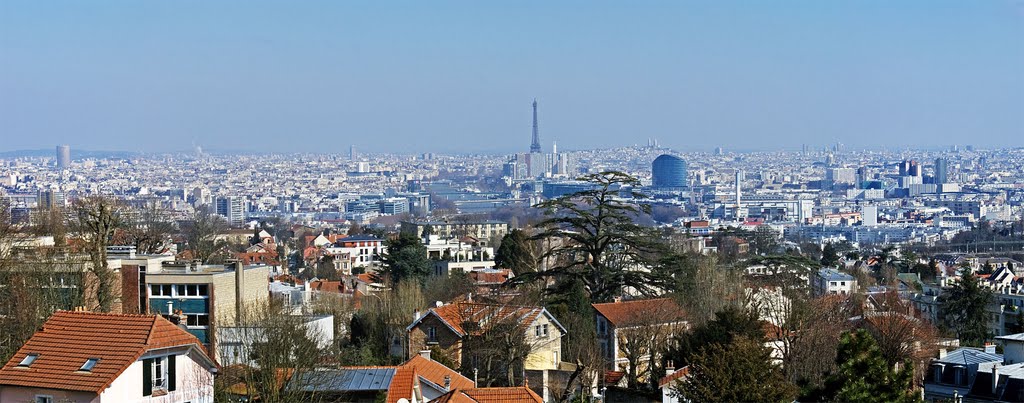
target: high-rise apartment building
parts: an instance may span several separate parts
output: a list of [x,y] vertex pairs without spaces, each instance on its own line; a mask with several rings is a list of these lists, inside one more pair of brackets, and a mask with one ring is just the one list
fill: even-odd
[[246,217],[245,204],[245,199],[237,196],[223,196],[216,199],[215,207],[216,209],[216,214],[223,216],[232,225],[239,225],[243,223]]
[[69,168],[71,163],[71,158],[70,147],[67,145],[60,145],[56,147],[56,168],[62,169]]
[[687,187],[687,166],[685,160],[677,156],[667,154],[663,154],[656,158],[652,164],[652,186],[655,188],[682,188]]
[[944,183],[948,183],[948,161],[943,158],[939,158],[935,160],[935,182],[940,184]]

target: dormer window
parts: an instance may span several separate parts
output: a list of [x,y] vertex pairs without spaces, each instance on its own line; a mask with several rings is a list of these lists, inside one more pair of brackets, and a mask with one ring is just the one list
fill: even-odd
[[39,356],[39,354],[29,354],[17,365],[20,367],[29,367]]
[[82,366],[79,370],[80,371],[91,372],[94,366],[98,363],[100,359],[98,358],[89,358]]

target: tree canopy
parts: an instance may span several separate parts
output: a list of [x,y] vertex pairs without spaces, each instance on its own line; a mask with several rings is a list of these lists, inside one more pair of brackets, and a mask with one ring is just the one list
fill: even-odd
[[[548,217],[539,224],[540,232],[531,239],[542,240],[550,247],[539,257],[550,263],[546,270],[515,277],[519,283],[545,278],[566,279],[579,279],[594,302],[607,302],[628,288],[645,294],[653,294],[661,282],[660,276],[653,271],[655,255],[662,247],[653,229],[636,223],[636,217],[649,215],[650,206],[635,202],[645,196],[630,190],[640,185],[639,180],[622,172],[608,171],[585,176],[580,179],[589,184],[589,189],[547,200],[537,205]],[[556,293],[562,290],[549,289],[550,292]],[[561,281],[555,283],[568,284],[572,282]]]
[[970,269],[966,267],[961,269],[959,280],[943,294],[939,298],[944,326],[953,331],[963,344],[979,346],[990,336],[984,319],[988,316],[985,308],[994,296],[992,290],[983,286]]

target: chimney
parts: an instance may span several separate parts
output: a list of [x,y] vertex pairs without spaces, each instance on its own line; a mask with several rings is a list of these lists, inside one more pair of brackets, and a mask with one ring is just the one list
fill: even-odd
[[449,375],[445,375],[444,380],[444,384],[443,386],[445,390],[446,391],[450,390],[451,383],[451,379]]
[[617,296],[613,298],[613,302],[615,303],[619,303],[623,301],[622,300],[621,296]]
[[996,395],[999,382],[999,366],[1001,366],[997,363],[992,366],[992,379],[991,390],[994,396]]
[[428,360],[431,360],[431,350],[427,349],[423,350],[420,350],[419,353],[420,356]]
[[990,342],[986,342],[984,345],[984,351],[985,353],[994,354],[996,353],[996,345]]
[[421,317],[421,313],[419,310],[415,310],[417,311],[414,311],[413,320],[414,322],[420,319]]
[[170,316],[174,314],[173,305],[173,301],[168,301],[167,304],[167,314]]
[[944,359],[948,352],[946,348],[939,348],[938,353],[938,359]]
[[244,267],[242,261],[237,261],[234,263],[235,275],[235,307],[236,319],[235,324],[237,325],[241,323],[242,315],[244,280]]
[[665,371],[666,376],[674,374],[675,370],[674,364],[672,360],[668,360],[667,365]]

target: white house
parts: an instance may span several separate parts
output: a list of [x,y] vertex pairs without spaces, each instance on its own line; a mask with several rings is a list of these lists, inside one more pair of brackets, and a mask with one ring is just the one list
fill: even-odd
[[137,402],[142,403],[213,403],[214,377],[217,367],[196,337],[160,316],[58,311],[30,338],[0,370],[0,402],[73,403]]

